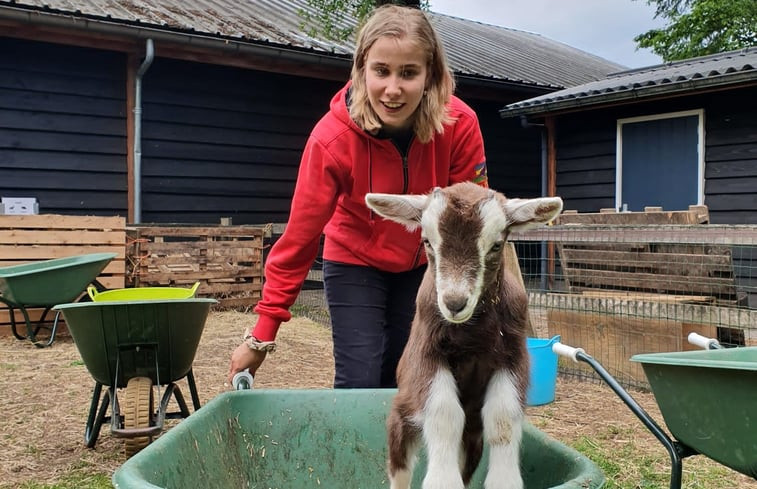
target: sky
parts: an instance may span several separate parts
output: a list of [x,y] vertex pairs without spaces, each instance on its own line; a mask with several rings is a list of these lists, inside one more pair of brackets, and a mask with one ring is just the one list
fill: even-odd
[[630,68],[636,68],[662,63],[661,58],[647,49],[636,50],[635,36],[653,28],[664,27],[662,19],[654,19],[654,5],[647,5],[646,0],[430,0],[430,10],[436,12],[504,27],[532,32],[626,66]]

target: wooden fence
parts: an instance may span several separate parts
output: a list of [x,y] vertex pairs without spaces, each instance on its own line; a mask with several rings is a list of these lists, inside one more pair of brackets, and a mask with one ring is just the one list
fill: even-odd
[[[45,214],[41,215],[0,215],[0,267],[91,253],[111,252],[117,255],[96,279],[107,288],[122,288],[125,282],[125,218],[118,217],[73,216]],[[0,330],[9,331],[10,320],[8,308],[0,306]],[[31,320],[37,320],[43,309],[28,309]],[[17,324],[23,324],[23,317],[20,311],[14,310]]]

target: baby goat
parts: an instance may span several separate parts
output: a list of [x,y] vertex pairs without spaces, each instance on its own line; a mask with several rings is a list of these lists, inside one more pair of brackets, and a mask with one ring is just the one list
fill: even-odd
[[485,483],[486,489],[519,489],[523,487],[519,466],[519,454],[524,406],[529,377],[529,359],[526,345],[527,295],[517,279],[505,269],[503,248],[509,232],[548,223],[561,212],[562,202],[560,198],[508,199],[501,194],[471,183],[460,183],[444,189],[437,188],[427,195],[366,194],[367,205],[381,216],[403,224],[411,231],[420,225],[428,261],[428,267],[417,295],[416,312],[408,342],[397,368],[398,388],[387,422],[389,459],[388,470],[392,489],[409,488],[421,434],[426,445],[428,468],[423,484],[423,489],[462,489],[470,480],[481,458],[485,439],[490,449],[489,467]]

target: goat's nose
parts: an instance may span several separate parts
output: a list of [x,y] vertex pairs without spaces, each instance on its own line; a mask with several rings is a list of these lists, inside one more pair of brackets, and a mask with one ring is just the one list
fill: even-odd
[[447,308],[451,313],[456,314],[460,313],[467,305],[467,296],[460,294],[445,294],[444,299],[444,303]]

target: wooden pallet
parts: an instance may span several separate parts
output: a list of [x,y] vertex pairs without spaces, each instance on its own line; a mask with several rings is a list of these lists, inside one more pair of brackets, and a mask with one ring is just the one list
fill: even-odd
[[[84,254],[110,252],[118,254],[96,279],[107,288],[122,288],[125,282],[125,221],[124,217],[76,216],[44,214],[40,215],[0,215],[0,267]],[[0,333],[9,334],[10,319],[7,307],[0,307]],[[29,309],[31,320],[38,320],[43,309]],[[20,311],[14,311],[17,323],[23,324],[23,317]]]
[[201,283],[196,295],[216,298],[222,308],[253,307],[261,297],[263,277],[263,259],[264,237],[271,231],[264,226],[130,226],[127,230],[128,242],[127,285],[135,287],[146,286],[189,286],[197,281]]
[[705,224],[710,220],[706,206],[693,206],[687,211],[664,212],[659,208],[649,208],[642,212],[606,212],[582,214],[568,212],[559,217],[559,225],[595,226],[596,242],[583,242],[579,243],[561,242],[557,246],[564,277],[570,293],[597,292],[620,292],[644,294],[695,296],[723,305],[735,305],[740,299],[737,290],[730,247],[695,244],[633,242],[633,231],[629,231],[628,242],[610,242],[602,236],[602,226],[614,227],[649,225],[692,225]]

